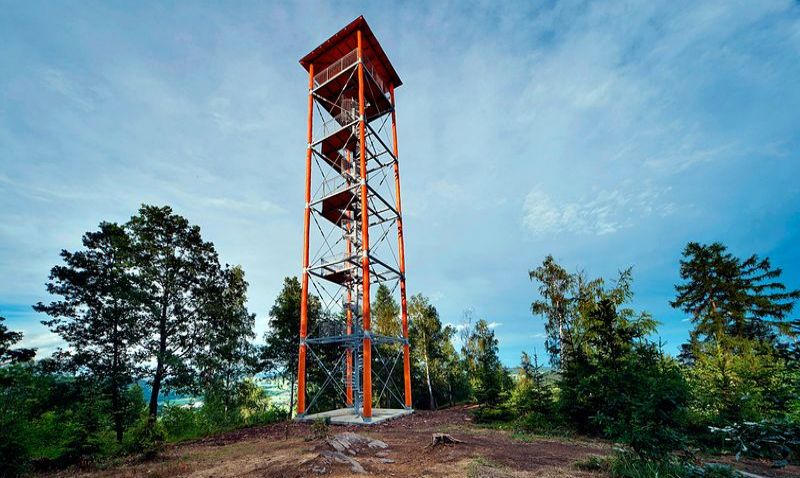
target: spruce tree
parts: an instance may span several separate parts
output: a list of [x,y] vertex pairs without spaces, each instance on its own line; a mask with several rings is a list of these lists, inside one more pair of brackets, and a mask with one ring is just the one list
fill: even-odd
[[472,352],[472,370],[474,378],[474,387],[476,398],[479,402],[494,405],[499,403],[503,387],[504,376],[505,372],[499,359],[498,350],[498,342],[493,331],[485,320],[481,319],[476,323],[469,340],[469,348]]
[[401,335],[400,308],[391,293],[391,290],[384,284],[380,284],[377,289],[375,297],[373,301],[371,310],[372,326],[373,331],[380,335],[391,336],[396,337]]
[[684,282],[675,286],[677,296],[670,305],[687,313],[693,324],[688,343],[683,346],[681,357],[689,365],[688,374],[698,406],[709,423],[719,425],[745,420],[758,420],[783,414],[793,396],[791,381],[783,378],[791,369],[791,356],[786,354],[788,342],[793,334],[790,315],[800,294],[799,290],[789,290],[780,280],[782,269],[773,267],[769,259],[752,255],[744,259],[734,256],[721,242],[707,245],[691,242],[684,249],[680,267],[680,275]]
[[788,317],[800,295],[800,290],[788,290],[780,280],[782,269],[772,267],[769,258],[761,258],[754,254],[743,260],[731,254],[722,243],[706,245],[690,242],[683,251],[683,258],[680,263],[680,275],[684,282],[675,286],[677,295],[670,305],[687,313],[695,327],[691,334],[692,340],[725,342],[726,336],[742,339],[752,339],[773,342],[782,334],[790,334],[792,324]]

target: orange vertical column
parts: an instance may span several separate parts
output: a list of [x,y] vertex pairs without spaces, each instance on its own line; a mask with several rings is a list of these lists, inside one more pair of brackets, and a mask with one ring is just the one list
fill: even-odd
[[306,344],[308,313],[308,282],[310,218],[312,155],[313,97],[313,87],[314,69],[312,63],[309,67],[308,127],[307,137],[305,192],[304,229],[303,264],[300,321],[300,340],[298,362],[298,370],[297,411],[298,415],[304,414],[306,406],[305,402],[306,396]]
[[370,287],[369,264],[369,219],[367,195],[367,165],[365,135],[365,120],[364,73],[363,58],[362,31],[357,30],[358,70],[359,112],[359,126],[361,213],[362,255],[361,259],[363,282],[362,286],[363,292],[362,304],[363,342],[363,377],[362,381],[363,391],[363,411],[362,416],[366,419],[371,418],[372,412],[371,352],[370,321]]
[[[348,345],[346,352],[346,403],[349,407],[353,405],[352,371],[353,362],[352,351]],[[348,285],[347,294],[346,331],[347,335],[352,334],[352,319],[353,283],[351,274],[351,281]],[[350,237],[354,229],[352,212],[348,209],[344,214],[346,215],[346,224],[345,228],[346,234],[346,251],[348,258],[352,255],[352,242]],[[348,179],[348,186],[350,185],[351,161],[350,150],[346,151],[346,166],[347,170],[343,171]]]
[[395,157],[394,166],[394,171],[396,191],[396,196],[398,243],[398,254],[400,274],[400,284],[402,331],[405,340],[404,347],[404,380],[405,402],[406,408],[412,408],[411,382],[410,361],[410,350],[408,340],[408,323],[407,300],[405,270],[403,226],[399,169],[399,159],[396,120],[395,101],[394,85],[390,83],[390,95],[392,106],[391,118],[392,122],[393,152]]

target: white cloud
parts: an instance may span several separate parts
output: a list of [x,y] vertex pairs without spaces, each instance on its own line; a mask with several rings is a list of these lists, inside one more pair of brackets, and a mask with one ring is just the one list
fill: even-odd
[[637,219],[656,214],[663,216],[671,214],[676,205],[664,200],[663,196],[670,188],[661,189],[646,187],[638,191],[633,187],[594,191],[575,201],[565,201],[554,198],[543,191],[539,186],[527,193],[523,206],[522,224],[534,235],[565,233],[597,235],[611,234],[633,225]]
[[65,347],[66,343],[57,335],[48,331],[43,332],[38,332],[30,334],[24,333],[23,338],[18,345],[21,347],[37,349],[37,359],[48,357],[60,347]]
[[488,328],[493,329],[497,328],[503,325],[503,323],[501,322],[491,321],[493,322],[488,323]]
[[[674,266],[676,242],[707,235],[748,235],[745,242],[769,236],[777,246],[796,239],[794,231],[770,231],[763,219],[764,210],[783,228],[796,213],[797,193],[784,178],[795,178],[800,94],[794,86],[800,63],[800,9],[795,2],[690,2],[677,9],[669,2],[521,2],[500,10],[490,1],[455,9],[451,3],[431,2],[414,7],[365,5],[364,13],[405,83],[398,91],[398,119],[409,288],[432,297],[442,316],[457,318],[466,303],[506,319],[498,334],[502,342],[530,338],[512,334],[531,292],[523,271],[537,255],[551,252],[580,267],[599,268],[646,262]],[[53,7],[20,23],[13,11],[1,19],[10,40],[0,44],[0,205],[0,278],[0,297],[10,303],[28,305],[47,298],[42,285],[61,248],[80,248],[80,235],[102,220],[126,221],[141,203],[169,204],[203,229],[204,237],[214,241],[224,262],[243,264],[250,282],[250,308],[258,314],[258,335],[284,276],[300,273],[307,81],[296,60],[347,22],[340,7],[299,2],[287,6],[264,3],[246,8],[186,5],[157,12],[172,28],[166,33],[147,21],[153,10],[110,7],[117,21],[108,23],[109,7]],[[27,34],[15,36],[14,24],[25,25]],[[536,251],[524,239],[530,235],[538,239]],[[89,42],[109,48],[84,48]],[[39,324],[31,311],[25,320]]]

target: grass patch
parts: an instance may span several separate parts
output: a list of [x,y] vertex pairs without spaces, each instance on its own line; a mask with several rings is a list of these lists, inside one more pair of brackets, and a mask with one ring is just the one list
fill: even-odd
[[630,453],[619,453],[603,462],[584,462],[580,464],[589,467],[597,465],[601,470],[605,471],[613,478],[742,478],[741,474],[728,465],[714,464],[708,464],[701,467],[669,457],[663,460],[650,460],[642,458]]
[[[474,457],[467,466],[466,473],[467,478],[483,478],[487,476],[493,476],[497,473],[492,473],[491,470],[500,471],[503,467],[502,465],[498,464],[483,456]],[[488,474],[487,471],[491,471]]]

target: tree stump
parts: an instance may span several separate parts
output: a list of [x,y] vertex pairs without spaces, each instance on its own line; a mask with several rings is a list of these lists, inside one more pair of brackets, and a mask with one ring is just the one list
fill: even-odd
[[435,447],[441,445],[447,446],[448,445],[453,445],[465,442],[457,439],[448,434],[442,433],[434,433],[432,436],[432,440],[431,447]]

